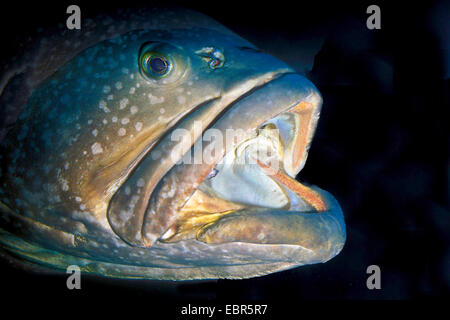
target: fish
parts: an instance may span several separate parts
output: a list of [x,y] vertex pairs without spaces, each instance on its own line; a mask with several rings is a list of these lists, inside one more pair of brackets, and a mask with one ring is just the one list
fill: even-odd
[[2,255],[23,264],[62,271],[75,264],[82,272],[106,277],[172,280],[212,279],[242,279],[264,275],[304,265],[326,262],[336,256],[345,245],[346,231],[343,213],[338,201],[328,192],[316,186],[302,183],[295,179],[304,166],[319,117],[323,98],[314,84],[284,63],[268,54],[206,15],[183,8],[125,9],[114,15],[103,15],[84,21],[81,30],[59,30],[40,35],[38,44],[26,46],[24,55],[4,68],[0,84],[3,118],[0,148],[0,244]]

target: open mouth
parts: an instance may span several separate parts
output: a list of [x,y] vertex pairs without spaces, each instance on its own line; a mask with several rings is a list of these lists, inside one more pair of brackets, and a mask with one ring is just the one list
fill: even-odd
[[296,180],[296,176],[304,166],[311,137],[311,120],[317,110],[313,104],[306,102],[301,102],[294,107],[266,121],[257,128],[250,131],[239,143],[234,145],[216,165],[183,207],[175,224],[161,237],[160,241],[167,242],[194,239],[209,243],[219,243],[240,241],[265,244],[296,244],[298,240],[294,230],[287,230],[283,227],[279,228],[279,222],[285,218],[289,218],[284,222],[289,224],[290,214],[300,213],[305,214],[315,214],[328,210],[328,206],[320,193]]
[[[154,246],[210,251],[209,243],[225,246],[237,253],[239,244],[245,244],[262,247],[274,245],[292,245],[313,254],[315,258],[298,257],[294,259],[298,264],[310,261],[326,261],[339,252],[345,241],[345,226],[340,206],[329,193],[316,187],[309,187],[294,179],[304,165],[320,112],[321,98],[316,88],[306,79],[293,73],[262,81],[262,85],[240,99],[235,96],[213,100],[187,115],[177,126],[204,147],[197,150],[194,144],[174,142],[170,132],[143,159],[112,198],[108,210],[108,217],[113,230],[128,243],[150,249]],[[183,152],[194,153],[194,159],[198,155],[203,162],[179,163],[170,158],[180,145]],[[204,139],[208,130],[216,130],[226,138],[223,144],[219,143],[220,139]],[[209,161],[203,161],[209,147],[218,147]],[[240,133],[230,142],[226,133],[231,129]],[[197,121],[208,125],[200,130],[194,129]],[[287,258],[278,252],[274,253],[281,262]],[[205,253],[197,262],[211,256]],[[157,151],[161,154],[157,159],[152,157]]]
[[301,132],[301,125],[305,124],[305,117],[309,117],[313,107],[307,103],[300,103],[293,111],[285,112],[267,121],[263,125],[256,129],[232,150],[227,153],[202,184],[199,189],[207,193],[229,201],[268,208],[281,208],[292,211],[325,211],[326,205],[317,193],[295,180],[303,165],[302,159],[307,151],[306,135]]

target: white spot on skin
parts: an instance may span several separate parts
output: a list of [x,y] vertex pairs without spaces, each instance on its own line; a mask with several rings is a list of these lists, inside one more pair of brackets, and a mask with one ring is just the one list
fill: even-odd
[[142,122],[137,122],[135,125],[135,127],[136,131],[140,131],[141,130],[143,126]]
[[112,94],[108,96],[107,99],[109,100],[113,100],[114,98],[114,96]]
[[121,123],[124,125],[128,124],[130,122],[129,118],[123,118],[122,120],[121,118]]
[[163,108],[161,108],[160,111],[161,114],[164,114],[165,113],[165,109]]
[[145,180],[142,178],[140,178],[137,182],[137,187],[144,187],[145,183]]
[[131,190],[129,186],[128,185],[125,189],[125,193],[126,195],[130,195],[131,194]]
[[99,103],[99,108],[105,112],[106,113],[110,112],[110,110],[107,106],[106,102],[103,100],[102,99]]
[[110,92],[111,91],[111,87],[109,86],[104,86],[103,88],[103,92],[106,94]]
[[136,89],[134,88],[136,87],[131,87],[129,91],[130,94],[134,94]]
[[63,191],[68,191],[69,189],[68,183],[67,180],[63,179],[61,179],[61,186]]
[[114,124],[115,123],[118,121],[118,118],[115,116],[113,116],[111,120]]
[[81,202],[83,200],[79,197],[75,197],[75,201],[77,202]]
[[126,98],[122,99],[120,102],[119,109],[121,110],[126,108],[128,104],[129,100]]
[[133,211],[131,210],[121,210],[119,216],[122,222],[123,221],[128,221],[131,217],[133,213]]
[[164,97],[162,96],[163,97],[158,97],[154,96],[150,93],[149,92],[148,97],[150,101],[150,104],[158,104],[164,102]]
[[89,125],[92,124],[93,120],[91,119],[87,121],[89,122],[88,123]]
[[122,84],[119,80],[119,82],[116,82],[115,86],[117,90],[119,90],[123,88]]
[[92,154],[94,155],[102,153],[103,151],[101,144],[100,144],[96,142],[97,143],[94,143],[91,147]]
[[136,106],[132,106],[130,109],[131,114],[134,114],[138,112],[138,108]]
[[98,135],[98,131],[99,130],[95,129],[92,131],[92,135],[96,137]]
[[152,159],[155,160],[159,159],[161,156],[161,152],[157,150],[156,150],[152,152],[151,155]]
[[257,239],[261,241],[261,239],[262,241],[265,237],[264,233],[259,233],[257,237]]
[[107,124],[109,122],[105,119],[104,118],[102,122],[104,123],[102,124]]
[[178,95],[177,100],[179,104],[184,104],[186,102],[186,98],[183,96],[179,96]]
[[117,133],[119,136],[124,136],[126,134],[126,130],[124,128],[120,128]]
[[80,207],[81,210],[85,210],[86,208],[87,207],[83,204],[81,204]]

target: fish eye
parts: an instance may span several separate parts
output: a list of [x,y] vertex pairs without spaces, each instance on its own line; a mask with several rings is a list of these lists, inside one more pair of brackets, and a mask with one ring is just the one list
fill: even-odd
[[179,48],[167,43],[159,42],[150,42],[143,45],[139,53],[138,63],[141,74],[148,82],[157,85],[166,85],[177,81],[185,75],[189,61],[182,49]]
[[153,72],[160,74],[165,74],[167,71],[169,67],[168,61],[162,57],[152,57],[149,62],[150,67]]
[[147,52],[142,56],[141,61],[142,69],[147,75],[155,77],[161,77],[166,75],[169,73],[171,65],[168,59],[157,53]]

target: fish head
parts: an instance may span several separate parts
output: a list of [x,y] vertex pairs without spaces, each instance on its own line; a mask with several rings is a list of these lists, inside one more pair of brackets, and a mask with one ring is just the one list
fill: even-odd
[[[299,183],[295,178],[304,166],[322,106],[322,96],[311,82],[277,59],[263,52],[233,33],[201,27],[134,30],[103,41],[80,52],[45,80],[34,92],[6,142],[7,148],[24,150],[21,155],[9,157],[11,191],[2,193],[2,201],[16,212],[27,211],[30,218],[85,239],[69,249],[60,247],[75,256],[88,251],[89,258],[130,268],[105,272],[117,276],[138,276],[136,266],[142,269],[141,277],[178,279],[195,278],[239,278],[255,276],[300,265],[327,261],[340,252],[345,241],[345,226],[341,210],[336,200],[326,191]],[[21,198],[26,210],[11,203],[8,198]],[[119,246],[122,254],[109,250],[112,246]],[[26,175],[36,183],[27,183]],[[106,249],[97,249],[103,241]]]

